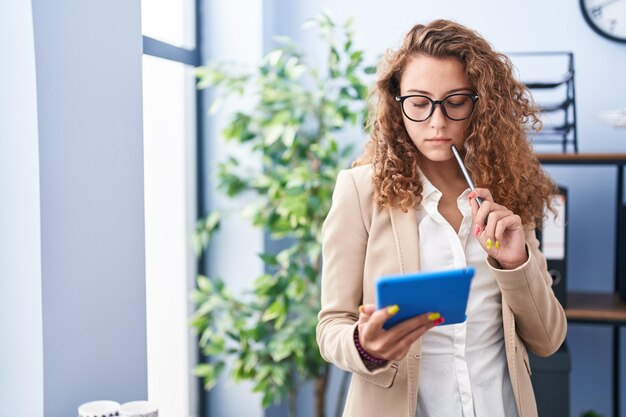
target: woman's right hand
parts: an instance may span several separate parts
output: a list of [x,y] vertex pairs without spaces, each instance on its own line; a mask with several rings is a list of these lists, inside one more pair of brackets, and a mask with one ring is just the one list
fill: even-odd
[[412,344],[431,328],[444,322],[438,313],[426,313],[401,322],[387,330],[383,328],[384,322],[398,312],[398,306],[391,306],[377,310],[374,304],[366,304],[359,308],[358,333],[360,346],[368,353],[378,358],[397,361],[403,359],[407,354]]

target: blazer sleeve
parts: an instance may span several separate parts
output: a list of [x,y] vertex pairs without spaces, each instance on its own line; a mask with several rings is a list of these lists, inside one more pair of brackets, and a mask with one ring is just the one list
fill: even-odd
[[548,272],[546,259],[539,249],[539,242],[536,237],[534,229],[526,231],[526,244],[528,255],[528,262],[513,270],[502,270],[494,258],[488,257],[488,263],[495,276],[504,298],[514,314],[517,332],[529,349],[539,356],[548,356],[556,352],[565,339],[567,328],[567,322],[564,310],[551,289],[552,279]]
[[369,376],[384,372],[391,366],[391,361],[384,366],[371,371],[363,363],[354,343],[353,337],[358,318],[358,307],[362,303],[363,289],[363,278],[369,226],[365,224],[357,186],[349,171],[341,171],[337,179],[332,199],[332,205],[323,227],[322,255],[323,259],[321,286],[321,310],[318,315],[317,340],[322,357],[327,361],[346,371]]

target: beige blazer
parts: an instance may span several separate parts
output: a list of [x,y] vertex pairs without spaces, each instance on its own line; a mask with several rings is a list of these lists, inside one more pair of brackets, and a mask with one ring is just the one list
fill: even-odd
[[[388,363],[385,367],[370,371],[363,364],[353,342],[353,333],[358,318],[358,305],[375,302],[375,279],[383,275],[419,271],[417,214],[411,210],[405,213],[398,209],[380,210],[374,202],[371,164],[340,172],[337,180],[331,209],[324,224],[321,308],[317,330],[317,340],[322,356],[329,362],[353,374],[344,411],[344,417],[414,417],[418,393],[421,350],[421,340],[416,341],[404,359]],[[534,230],[529,230],[526,235],[529,260],[516,270],[500,270],[495,259],[488,258],[490,270],[497,282],[502,293],[502,313],[507,363],[518,411],[520,417],[537,417],[537,410],[530,378],[531,371],[526,348],[541,356],[548,356],[557,351],[565,338],[567,325],[565,314],[550,288],[552,280],[548,273],[545,259],[539,250]]]

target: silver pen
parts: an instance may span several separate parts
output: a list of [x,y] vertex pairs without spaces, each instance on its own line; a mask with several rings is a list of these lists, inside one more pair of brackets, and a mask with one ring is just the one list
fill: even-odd
[[[451,149],[456,159],[466,181],[470,189],[470,190],[474,190],[475,186],[469,174],[459,153],[455,145],[451,144]],[[479,208],[483,200],[476,196],[476,201],[479,206]]]

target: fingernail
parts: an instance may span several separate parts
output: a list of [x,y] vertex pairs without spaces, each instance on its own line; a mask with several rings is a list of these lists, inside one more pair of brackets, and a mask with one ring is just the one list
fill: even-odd
[[364,309],[364,306],[362,305],[361,304],[358,308],[359,313],[363,313]]
[[474,224],[474,230],[473,232],[474,236],[478,236],[478,235],[480,232],[481,227],[480,226],[476,224],[475,226]]
[[497,239],[495,242],[495,248],[496,250],[499,249],[500,245],[499,241]]
[[488,250],[491,250],[493,243],[491,239],[487,239],[486,242],[486,246]]
[[440,318],[441,317],[440,313],[430,313],[428,316],[428,320],[430,321],[434,321]]
[[439,325],[445,322],[445,319],[442,317],[438,319],[432,322],[434,323],[432,324]]
[[397,305],[392,305],[394,306],[390,306],[387,311],[388,311],[389,314],[394,315],[399,311],[399,306]]
[[468,195],[469,198],[475,198],[477,195],[478,194],[474,191],[471,191]]

